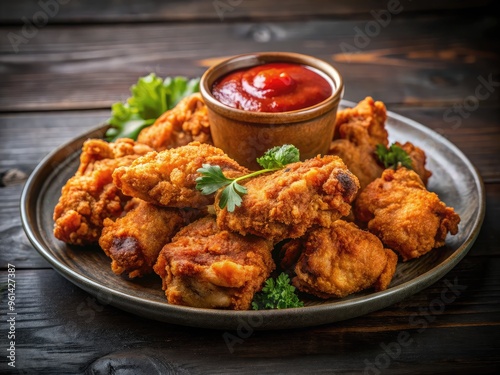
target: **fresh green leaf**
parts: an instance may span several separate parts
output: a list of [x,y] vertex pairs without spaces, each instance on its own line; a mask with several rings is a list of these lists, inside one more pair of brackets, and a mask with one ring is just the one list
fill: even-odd
[[167,77],[164,82],[167,94],[167,104],[169,108],[173,108],[181,100],[185,97],[187,93],[191,94],[199,91],[199,87],[200,79],[192,79],[188,81],[183,77]]
[[299,162],[299,151],[295,146],[286,144],[282,146],[277,146],[270,149],[261,157],[256,160],[263,168],[268,169],[278,169],[282,168],[286,165],[295,162]]
[[384,165],[385,168],[391,168],[396,169],[402,166],[412,170],[412,161],[408,154],[400,146],[393,144],[388,148],[381,144],[376,145],[376,153],[379,159]]
[[196,188],[206,195],[211,194],[223,187],[227,186],[222,192],[219,202],[219,206],[222,210],[227,206],[228,212],[233,212],[236,206],[240,206],[242,202],[242,196],[247,193],[247,188],[237,183],[239,181],[256,176],[260,174],[277,170],[282,168],[288,164],[299,160],[299,151],[294,145],[282,145],[284,146],[275,147],[267,151],[263,157],[257,159],[258,163],[266,169],[264,169],[247,174],[234,179],[229,179],[225,177],[220,167],[207,164],[203,164],[203,168],[197,170],[202,176],[196,179],[197,183]]
[[111,126],[106,133],[106,137],[110,142],[119,138],[129,138],[136,139],[141,130],[151,125],[166,111],[173,108],[182,99],[187,96],[199,91],[199,78],[188,80],[183,77],[176,77],[172,78],[168,77],[164,80],[153,73],[138,79],[137,83],[131,86],[131,97],[127,99],[126,103],[119,102],[112,104],[112,115],[108,122]]
[[255,294],[252,304],[252,308],[255,310],[270,309],[283,309],[297,307],[303,307],[303,302],[299,300],[298,296],[295,292],[296,288],[290,284],[290,277],[285,273],[281,273],[276,279],[270,278],[266,281],[262,291]]
[[196,171],[203,176],[196,178],[196,189],[201,190],[202,194],[207,195],[211,194],[215,192],[222,187],[229,185],[233,180],[225,177],[220,167],[218,166],[213,166],[209,164],[204,164]]
[[230,184],[222,191],[219,202],[219,207],[222,209],[227,206],[227,210],[230,212],[233,212],[236,206],[240,206],[242,202],[241,196],[247,193],[247,189],[243,186],[239,185],[236,181],[234,181]]

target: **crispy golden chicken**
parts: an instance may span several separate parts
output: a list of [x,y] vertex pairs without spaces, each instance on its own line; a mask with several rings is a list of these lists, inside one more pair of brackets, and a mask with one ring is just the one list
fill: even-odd
[[196,307],[225,309],[244,310],[249,308],[255,292],[259,291],[267,278],[275,267],[271,256],[272,244],[264,239],[253,236],[243,236],[217,228],[214,217],[206,217],[194,222],[180,230],[169,244],[164,247],[154,267],[155,272],[162,278],[164,290],[169,303]]
[[276,243],[287,238],[296,238],[301,236],[313,225],[328,227],[336,220],[350,213],[351,203],[355,196],[359,187],[358,179],[348,170],[340,158],[333,156],[318,157],[287,165],[286,168],[250,179],[242,183],[247,189],[248,193],[242,196],[242,204],[229,213],[227,208],[219,209],[220,191],[216,197],[215,209],[217,216],[217,223],[220,228],[237,232],[242,235],[251,234],[264,237]]
[[402,148],[408,155],[412,161],[412,168],[419,176],[422,180],[423,184],[427,186],[428,180],[433,173],[425,168],[426,159],[426,155],[424,151],[420,148],[416,146],[409,142],[402,144],[396,141],[395,144]]
[[55,238],[71,244],[83,245],[97,242],[101,233],[104,218],[118,218],[123,212],[125,203],[130,199],[122,194],[112,181],[112,173],[118,167],[131,164],[136,158],[151,151],[149,146],[138,144],[129,139],[120,139],[113,143],[108,143],[102,140],[92,139],[85,142],[83,146],[79,167],[75,175],[69,179],[62,189],[62,194],[54,210],[53,218],[55,222],[54,231]]
[[138,137],[138,142],[148,145],[157,151],[183,146],[193,141],[212,144],[212,141],[207,113],[207,109],[199,93],[195,93],[183,99],[172,109],[167,111],[155,121],[153,125],[142,130]]
[[127,273],[130,278],[140,277],[153,272],[153,267],[163,246],[168,243],[181,227],[187,224],[199,215],[199,210],[184,210],[159,207],[135,198],[130,201],[127,213],[114,221],[108,218],[104,219],[104,227],[98,244],[112,260],[111,267],[114,273],[118,274]]
[[378,236],[386,246],[394,250],[400,254],[404,261],[422,256],[434,248],[443,246],[448,232],[455,235],[458,231],[459,215],[451,208],[446,206],[435,193],[429,192],[416,172],[405,168],[399,168],[398,170],[388,169],[383,172],[382,176],[367,186],[359,196],[355,204],[355,216],[358,221],[366,224],[369,231]]
[[375,101],[371,97],[367,97],[361,101],[353,108],[347,108],[338,112],[336,118],[336,129],[334,139],[339,138],[339,133],[344,125],[356,123],[357,124],[361,124],[366,130],[372,145],[382,144],[388,147],[388,134],[385,128],[385,122],[387,118],[386,108],[383,102]]
[[339,219],[329,228],[315,228],[307,232],[305,236],[291,241],[284,245],[283,249],[285,253],[293,253],[293,255],[287,254],[286,258],[298,258],[294,268],[296,276],[292,280],[293,285],[301,291],[315,295],[321,298],[342,297],[372,287],[378,291],[386,289],[390,283],[395,272],[398,258],[396,254],[389,249],[385,249],[382,243],[375,235],[360,229],[354,224]]
[[210,145],[193,142],[188,145],[160,152],[153,152],[137,160],[129,166],[117,169],[113,175],[113,181],[122,190],[124,194],[139,198],[145,201],[162,206],[182,208],[186,207],[201,208],[214,203],[214,194],[204,195],[196,189],[196,178],[201,175],[196,171],[206,163],[220,166],[226,177],[232,178],[247,174],[249,171],[230,158],[220,149]]
[[348,108],[340,111],[337,115],[335,137],[331,144],[328,154],[336,155],[342,158],[351,172],[358,177],[360,184],[360,191],[362,191],[369,183],[382,174],[384,168],[379,162],[375,152],[377,144],[388,145],[388,134],[385,128],[385,122],[387,117],[385,105],[381,102],[375,102],[371,97],[367,97],[353,108]]
[[365,126],[360,123],[353,122],[344,124],[341,127],[339,133],[340,138],[332,141],[328,154],[339,156],[345,163],[351,172],[359,179],[360,187],[360,191],[364,189],[368,184],[381,175],[384,169],[379,163],[375,152],[376,148],[373,144],[372,140],[369,135]]

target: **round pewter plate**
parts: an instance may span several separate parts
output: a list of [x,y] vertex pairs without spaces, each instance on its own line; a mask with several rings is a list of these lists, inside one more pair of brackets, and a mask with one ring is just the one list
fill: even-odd
[[[427,167],[433,174],[429,181],[428,189],[437,193],[441,199],[461,216],[458,235],[448,236],[444,247],[432,251],[421,258],[398,264],[396,273],[388,289],[381,292],[365,291],[340,299],[320,300],[303,296],[305,307],[279,310],[243,311],[213,310],[172,305],[167,302],[161,287],[161,279],[154,274],[139,280],[116,276],[111,270],[109,258],[97,247],[81,247],[68,245],[54,238],[52,213],[60,196],[61,188],[77,169],[81,147],[86,139],[103,137],[106,127],[102,125],[58,148],[42,160],[31,175],[24,188],[21,199],[21,213],[23,226],[33,246],[59,273],[76,285],[95,296],[101,301],[138,315],[161,321],[190,326],[220,329],[236,329],[246,323],[256,329],[281,329],[319,325],[348,319],[381,309],[409,297],[436,282],[454,267],[466,254],[477,237],[483,220],[485,209],[484,186],[476,170],[463,153],[443,137],[413,120],[389,112],[386,125],[391,143],[409,141],[425,150],[427,157]],[[351,107],[356,104],[342,100],[341,107]]]

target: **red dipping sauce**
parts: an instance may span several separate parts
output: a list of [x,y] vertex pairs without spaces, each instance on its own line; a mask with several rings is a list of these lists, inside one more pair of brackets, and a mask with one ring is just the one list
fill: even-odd
[[212,89],[213,96],[222,103],[230,107],[248,111],[263,112],[286,112],[310,107],[327,99],[332,93],[332,84],[322,76],[306,66],[292,63],[279,63],[269,63],[231,72],[214,83]]

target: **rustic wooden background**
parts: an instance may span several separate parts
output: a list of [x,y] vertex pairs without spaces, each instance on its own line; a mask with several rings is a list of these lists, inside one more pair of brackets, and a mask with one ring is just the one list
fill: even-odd
[[[0,173],[2,180],[0,191],[0,282],[2,289],[0,335],[0,372],[25,374],[88,373],[102,374],[311,373],[336,373],[453,374],[494,373],[500,368],[500,240],[498,219],[500,215],[500,61],[498,47],[499,18],[494,1],[344,1],[286,1],[243,0],[131,1],[25,0],[0,3]],[[19,199],[25,178],[49,151],[107,119],[111,103],[127,98],[129,86],[144,74],[200,76],[205,69],[221,57],[253,51],[292,51],[317,56],[335,64],[344,76],[346,87],[344,99],[357,101],[368,95],[385,102],[388,109],[413,119],[442,134],[461,149],[474,164],[485,181],[487,212],[481,232],[469,254],[445,279],[456,280],[467,288],[442,313],[430,316],[424,329],[412,323],[412,316],[423,313],[446,285],[445,280],[389,308],[355,319],[319,327],[273,332],[254,332],[230,353],[221,331],[190,328],[150,321],[102,304],[57,274],[35,251],[23,232],[19,215]],[[12,370],[5,355],[8,347],[7,303],[5,287],[8,263],[16,265],[16,369]],[[384,345],[396,342],[400,332],[409,332],[412,343],[384,358]],[[377,15],[393,6],[403,11],[377,23]],[[478,100],[477,87],[483,85],[481,78],[490,81],[487,98]],[[346,52],[346,46],[356,47],[353,53]],[[360,31],[369,37],[359,38]]]

